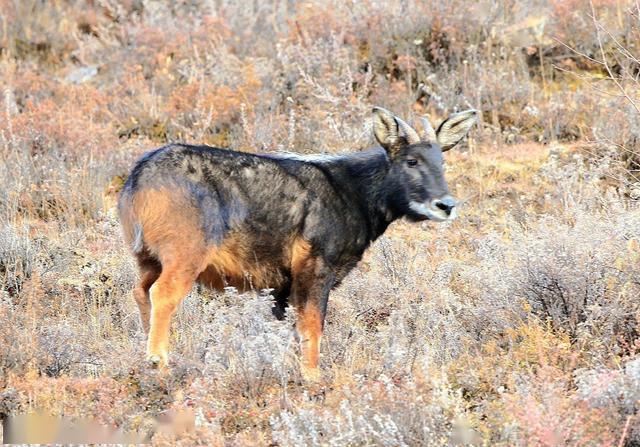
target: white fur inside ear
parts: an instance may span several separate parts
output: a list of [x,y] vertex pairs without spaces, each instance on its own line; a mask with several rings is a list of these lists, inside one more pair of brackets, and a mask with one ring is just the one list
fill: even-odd
[[399,131],[398,124],[395,119],[393,114],[387,110],[380,107],[375,107],[373,110],[373,132],[378,142],[385,148],[392,146],[398,143],[399,139]]
[[420,138],[417,132],[409,125],[401,119],[387,110],[376,106],[373,110],[373,129],[375,137],[382,146],[386,148],[391,148],[402,143],[415,144],[419,142]]
[[453,114],[449,116],[446,120],[442,122],[437,131],[437,139],[443,151],[449,150],[457,144],[464,138],[477,120],[478,114],[476,110],[471,109],[466,111]]

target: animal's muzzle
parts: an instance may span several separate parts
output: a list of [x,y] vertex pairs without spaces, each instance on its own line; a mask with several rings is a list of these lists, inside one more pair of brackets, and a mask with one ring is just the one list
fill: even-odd
[[456,206],[457,203],[453,197],[447,195],[440,198],[435,199],[428,203],[411,202],[410,206],[412,210],[430,220],[440,222],[453,220],[457,217]]
[[440,210],[444,212],[446,216],[450,216],[454,211],[456,205],[456,201],[450,196],[446,196],[442,198],[432,201],[432,208]]

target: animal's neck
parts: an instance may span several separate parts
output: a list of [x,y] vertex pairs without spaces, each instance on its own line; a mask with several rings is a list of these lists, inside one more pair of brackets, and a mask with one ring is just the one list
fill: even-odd
[[390,183],[388,178],[390,163],[385,151],[381,148],[377,148],[346,156],[338,162],[327,165],[334,178],[335,184],[344,192],[347,199],[360,210],[367,222],[369,239],[373,241],[383,234],[389,224],[401,216],[393,210],[389,198]]

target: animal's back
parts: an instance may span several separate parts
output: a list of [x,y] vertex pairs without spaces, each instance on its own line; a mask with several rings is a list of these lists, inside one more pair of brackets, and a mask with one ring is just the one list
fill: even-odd
[[146,154],[137,163],[125,185],[119,201],[119,210],[128,243],[139,258],[151,257],[157,259],[162,265],[180,260],[184,268],[200,272],[199,280],[216,289],[230,284],[243,289],[249,288],[276,287],[285,281],[296,244],[300,244],[299,236],[306,210],[308,190],[304,186],[305,171],[311,168],[300,161],[278,159],[201,146],[171,145]]

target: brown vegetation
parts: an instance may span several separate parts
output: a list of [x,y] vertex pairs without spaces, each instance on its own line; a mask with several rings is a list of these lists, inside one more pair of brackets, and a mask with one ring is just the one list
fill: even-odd
[[[70,418],[91,417],[107,424],[149,435],[156,445],[637,445],[640,441],[640,343],[640,212],[639,11],[637,3],[619,0],[395,2],[349,1],[182,2],[166,8],[161,2],[73,0],[54,2],[0,0],[0,335],[0,416],[40,410]],[[361,124],[375,104],[407,116],[428,113],[434,119],[471,107],[483,113],[466,146],[446,152],[447,180],[456,197],[463,199],[459,220],[443,226],[396,223],[331,298],[320,363],[325,374],[316,387],[301,385],[290,321],[278,322],[271,315],[269,297],[228,291],[221,295],[195,288],[176,313],[170,373],[162,377],[140,365],[144,355],[143,333],[131,290],[139,280],[115,215],[115,198],[135,157],[168,141],[182,140],[254,151],[338,152],[358,150],[373,143],[370,129]],[[153,422],[161,412],[194,410],[196,430],[180,434],[158,433]]]

